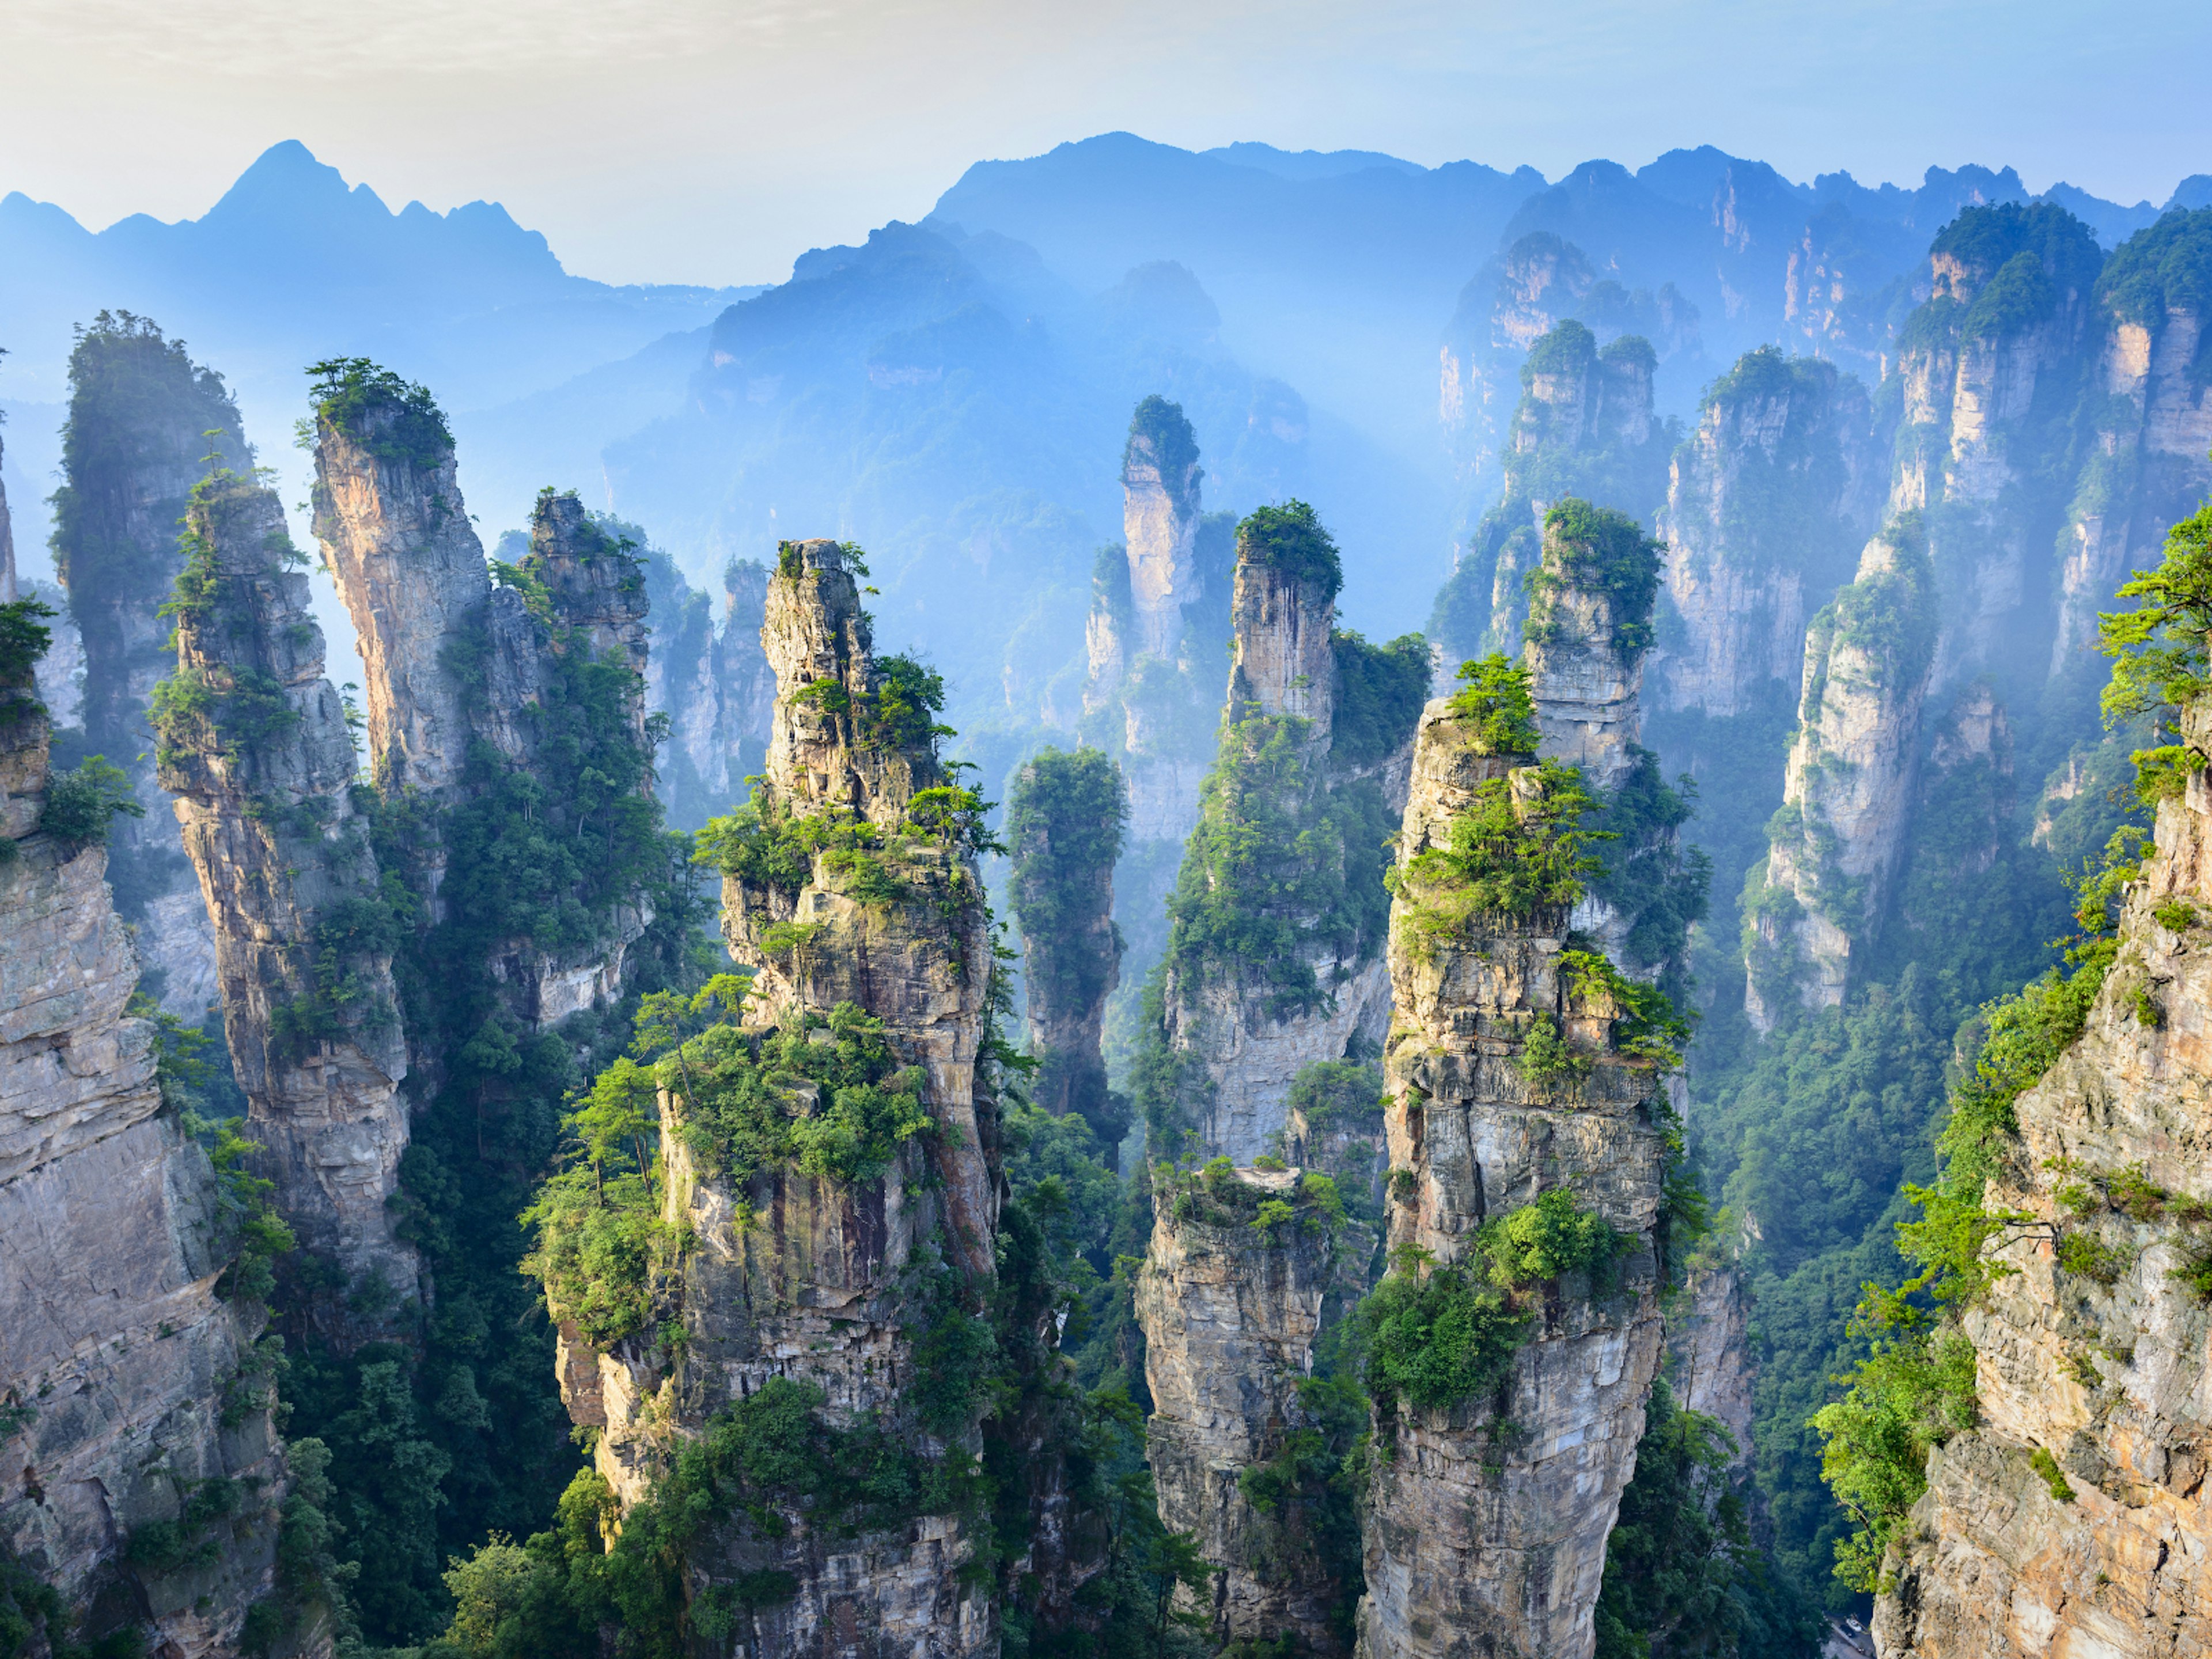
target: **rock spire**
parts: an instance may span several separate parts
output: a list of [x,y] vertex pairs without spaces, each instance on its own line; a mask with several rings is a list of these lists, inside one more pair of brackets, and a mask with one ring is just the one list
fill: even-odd
[[324,639],[309,608],[308,581],[274,491],[250,479],[221,473],[196,490],[187,520],[188,558],[177,611],[178,671],[159,699],[160,771],[215,924],[218,969],[233,1065],[278,1206],[304,1247],[340,1271],[337,1290],[316,1298],[309,1316],[328,1338],[349,1344],[372,1331],[346,1309],[349,1293],[380,1281],[380,1305],[413,1300],[419,1274],[414,1249],[396,1238],[390,1208],[408,1138],[407,1049],[391,966],[399,932],[383,900],[368,823],[355,805],[356,752],[341,699],[325,673]]
[[[1571,857],[1574,809],[1559,771],[1534,765],[1534,732],[1466,700],[1431,702],[1421,720],[1392,918],[1389,962],[1397,1010],[1386,1056],[1394,1271],[1374,1295],[1382,1362],[1358,1645],[1373,1658],[1490,1651],[1588,1659],[1607,1540],[1630,1469],[1662,1344],[1656,1282],[1666,1108],[1659,1065],[1662,1015],[1599,958],[1567,949],[1568,882],[1522,899],[1498,886],[1484,825],[1507,817],[1551,859]],[[1462,1361],[1491,1382],[1468,1393],[1439,1388],[1419,1370],[1421,1333],[1441,1303],[1463,1304],[1470,1331],[1496,1320]],[[1516,1242],[1541,1233],[1587,1244],[1532,1256]]]
[[[980,1375],[943,1351],[972,1340],[994,1285],[1000,1181],[994,1155],[995,1108],[975,1092],[991,956],[971,849],[980,802],[947,781],[933,729],[942,687],[908,659],[876,657],[849,551],[831,541],[784,543],[768,592],[763,641],[780,687],[759,810],[708,827],[724,867],[724,931],[733,957],[752,974],[743,1024],[724,1024],[661,1070],[662,1221],[688,1243],[656,1316],[685,1334],[672,1346],[647,1330],[592,1350],[556,1277],[548,1293],[562,1323],[562,1390],[577,1420],[600,1428],[596,1464],[620,1504],[647,1499],[674,1438],[696,1438],[756,1401],[797,1401],[826,1434],[887,1433],[887,1455],[933,1459],[979,1450]],[[851,1652],[981,1656],[997,1648],[996,1609],[969,1568],[986,1543],[975,1516],[919,1498],[851,1527],[779,1502],[775,1524],[732,1518],[690,1555],[690,1582],[724,1597],[769,1574],[780,1593],[738,1603],[735,1651],[760,1659],[835,1642]],[[732,1138],[750,1078],[792,1093],[775,1114],[821,1122],[851,1111],[860,1074],[893,1121],[871,1120],[865,1146],[769,1155]],[[757,1071],[776,1042],[783,1071]]]

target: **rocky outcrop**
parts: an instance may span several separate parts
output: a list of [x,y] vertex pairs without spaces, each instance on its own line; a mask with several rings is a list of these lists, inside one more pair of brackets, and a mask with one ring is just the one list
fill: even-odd
[[[177,676],[161,699],[160,769],[215,926],[220,983],[234,1072],[247,1099],[259,1170],[276,1182],[276,1204],[303,1246],[340,1273],[335,1287],[295,1301],[326,1337],[349,1345],[380,1328],[348,1308],[413,1301],[419,1273],[414,1249],[396,1238],[389,1210],[408,1138],[407,1054],[391,966],[399,933],[383,902],[368,822],[354,803],[355,751],[342,701],[325,673],[324,638],[310,611],[309,586],[275,492],[246,479],[222,474],[196,492],[186,524],[191,560],[179,592]],[[389,1294],[356,1294],[378,1284]]]
[[[1338,1609],[1347,1588],[1317,1547],[1303,1507],[1285,1491],[1256,1504],[1246,1474],[1287,1462],[1285,1486],[1296,1489],[1291,1437],[1317,1430],[1297,1387],[1310,1373],[1324,1320],[1342,1316],[1334,1229],[1310,1200],[1301,1200],[1302,1170],[1217,1168],[1204,1175],[1177,1176],[1163,1166],[1155,1185],[1156,1223],[1135,1289],[1135,1316],[1146,1332],[1146,1377],[1155,1410],[1147,1425],[1147,1453],[1166,1526],[1194,1535],[1204,1558],[1217,1568],[1210,1599],[1197,1597],[1218,1644],[1296,1638],[1300,1651],[1343,1653]],[[1264,1225],[1255,1224],[1261,1204],[1272,1199],[1290,1212]]]
[[1030,1091],[1035,1102],[1056,1116],[1078,1112],[1091,1125],[1103,1148],[1118,1148],[1129,1127],[1126,1100],[1109,1091],[1102,1045],[1105,1003],[1118,982],[1123,942],[1112,920],[1114,868],[1128,811],[1119,767],[1095,749],[1066,753],[1048,748],[1017,772],[1006,805],[1006,833],[1012,860],[1010,900],[1020,932],[1030,1053],[1040,1062]]
[[[1388,1016],[1388,979],[1382,958],[1381,867],[1361,855],[1362,825],[1387,832],[1425,671],[1388,691],[1374,757],[1340,757],[1333,719],[1342,656],[1375,649],[1334,629],[1334,599],[1341,578],[1334,549],[1307,507],[1256,513],[1239,528],[1235,653],[1218,756],[1206,782],[1201,823],[1188,847],[1174,900],[1159,1040],[1200,1070],[1189,1076],[1181,1110],[1194,1120],[1210,1151],[1244,1164],[1279,1146],[1291,1083],[1307,1066],[1378,1048]],[[1247,906],[1273,939],[1267,960],[1256,960],[1219,936],[1222,908]]]
[[1799,726],[1790,748],[1783,809],[1771,826],[1769,856],[1753,869],[1746,886],[1747,1007],[1755,1027],[1770,1030],[1791,1006],[1833,1007],[1844,996],[1853,956],[1871,943],[1891,895],[1921,757],[1921,712],[1934,660],[1937,626],[1934,575],[1917,518],[1907,517],[1866,545],[1856,580],[1816,617],[1807,635]]
[[[160,1653],[201,1659],[235,1654],[248,1607],[270,1591],[286,1470],[270,1416],[256,1310],[217,1294],[232,1254],[222,1178],[161,1094],[150,1023],[124,1012],[141,969],[105,883],[102,847],[61,842],[38,829],[47,775],[46,726],[20,684],[0,688],[0,894],[9,923],[0,945],[0,1553],[56,1589],[79,1636],[95,1639],[138,1627]],[[326,1638],[290,1650],[327,1652]]]
[[1610,1273],[1569,1274],[1524,1293],[1527,1323],[1497,1386],[1446,1406],[1401,1398],[1377,1415],[1358,1650],[1371,1659],[1475,1653],[1588,1659],[1608,1533],[1630,1475],[1662,1341],[1654,1244],[1662,1193],[1663,1090],[1656,1066],[1625,1050],[1624,1010],[1593,975],[1564,966],[1567,907],[1540,903],[1524,917],[1464,913],[1451,903],[1451,871],[1413,862],[1449,840],[1453,820],[1485,802],[1509,799],[1537,832],[1546,792],[1527,755],[1487,753],[1479,725],[1437,701],[1424,712],[1415,754],[1389,952],[1396,1010],[1385,1060],[1392,1179],[1390,1237],[1402,1274],[1483,1269],[1482,1226],[1560,1191],[1620,1234],[1623,1250]]
[[[1874,1631],[1881,1653],[1923,1659],[2094,1652],[2129,1658],[2197,1653],[2212,1645],[2212,1524],[2207,1507],[2209,1368],[2204,1218],[2212,1199],[2212,1128],[2202,1012],[2212,1001],[2212,957],[2204,951],[2203,918],[2212,914],[2212,793],[2195,773],[2182,796],[2159,807],[2155,852],[2128,890],[2114,961],[2075,1043],[2013,1106],[2019,1130],[1983,1196],[1985,1209],[2025,1218],[1991,1239],[1988,1253],[2005,1269],[1960,1322],[1976,1350],[1977,1424],[1930,1454],[1927,1490],[1885,1567],[1895,1587],[1878,1601]],[[2212,743],[2212,711],[2201,702],[2186,711],[2182,738],[2200,754]]]
[[55,496],[54,560],[84,652],[83,745],[127,771],[144,815],[115,824],[109,872],[121,914],[138,929],[138,952],[166,1008],[196,1025],[216,996],[214,937],[166,800],[155,779],[146,714],[154,686],[172,667],[168,622],[159,614],[185,562],[177,532],[193,486],[214,465],[244,469],[252,463],[234,404],[219,374],[196,364],[149,319],[103,313],[79,337],[70,358],[71,399],[63,453],[63,483]]
[[1677,624],[1654,652],[1655,708],[1727,719],[1787,700],[1798,688],[1807,618],[1850,575],[1850,560],[1876,526],[1885,471],[1873,452],[1873,416],[1860,383],[1815,358],[1789,358],[1765,346],[1747,355],[1706,391],[1695,428],[1674,458],[1657,534],[1670,546],[1664,582]]
[[[875,1421],[909,1455],[981,1449],[974,1408],[958,1424],[925,1429],[911,1398],[933,1273],[947,1273],[955,1320],[990,1304],[1000,1181],[990,1151],[991,1108],[974,1093],[991,957],[981,890],[967,843],[938,813],[951,811],[929,724],[874,663],[869,623],[838,543],[784,544],[768,596],[763,641],[780,686],[762,802],[765,825],[849,826],[874,853],[860,861],[819,845],[797,881],[743,863],[724,880],[724,931],[733,956],[755,974],[743,1040],[757,1044],[782,1030],[817,1029],[830,1042],[831,1019],[874,1018],[899,1066],[914,1070],[930,1131],[901,1138],[879,1174],[849,1178],[775,1160],[741,1177],[698,1157],[700,1114],[676,1082],[662,1095],[664,1219],[689,1239],[667,1316],[685,1332],[680,1346],[633,1340],[588,1356],[564,1328],[562,1389],[578,1420],[603,1426],[595,1461],[623,1504],[644,1497],[672,1444],[778,1380],[821,1390],[820,1413],[836,1431]],[[732,1519],[690,1557],[691,1582],[703,1591],[763,1573],[789,1575],[790,1591],[738,1617],[734,1651],[757,1658],[830,1646],[855,1655],[980,1655],[996,1650],[996,1616],[987,1586],[967,1570],[986,1543],[975,1515],[947,1509],[855,1532],[785,1510],[773,1524]]]

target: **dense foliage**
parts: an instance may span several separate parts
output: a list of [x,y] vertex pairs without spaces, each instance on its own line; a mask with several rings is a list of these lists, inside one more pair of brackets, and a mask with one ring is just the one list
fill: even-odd
[[1608,610],[1610,647],[1624,664],[1635,664],[1653,641],[1652,613],[1658,590],[1665,545],[1645,535],[1637,520],[1619,511],[1571,497],[1554,503],[1544,515],[1544,559],[1528,579],[1530,604],[1525,637],[1537,642],[1572,643],[1570,627],[1560,614],[1564,597],[1572,594],[1602,596]]
[[1338,630],[1331,635],[1336,676],[1331,722],[1331,761],[1341,766],[1368,766],[1386,759],[1412,741],[1425,701],[1429,669],[1427,645],[1420,635],[1407,635],[1381,646],[1370,645],[1358,632]]
[[1416,947],[1431,950],[1460,939],[1486,916],[1522,921],[1541,908],[1571,908],[1602,864],[1589,848],[1609,836],[1584,823],[1599,804],[1584,787],[1579,771],[1549,760],[1479,783],[1471,806],[1451,817],[1443,839],[1389,871],[1387,883],[1401,902],[1401,924]]
[[1310,504],[1293,499],[1277,506],[1259,507],[1237,526],[1237,545],[1239,562],[1270,568],[1299,582],[1316,600],[1333,600],[1342,587],[1342,560],[1334,542]]
[[1388,934],[1389,898],[1382,882],[1389,818],[1378,787],[1366,781],[1326,788],[1307,721],[1295,717],[1256,715],[1224,725],[1218,758],[1200,787],[1200,820],[1186,846],[1182,867],[1169,905],[1170,931],[1167,960],[1188,1003],[1211,978],[1234,981],[1261,994],[1268,1017],[1279,1019],[1328,1004],[1332,989],[1316,975],[1316,961],[1350,965],[1373,958]]
[[427,387],[410,381],[365,358],[339,357],[307,366],[315,420],[362,447],[380,459],[433,471],[451,456],[454,444],[445,415]]

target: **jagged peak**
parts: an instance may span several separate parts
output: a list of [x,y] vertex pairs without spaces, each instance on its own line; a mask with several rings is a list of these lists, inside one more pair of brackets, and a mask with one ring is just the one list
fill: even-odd
[[843,809],[878,825],[899,823],[916,793],[944,783],[935,717],[944,698],[942,678],[920,661],[899,654],[878,659],[874,654],[872,619],[860,604],[857,576],[868,574],[858,548],[830,538],[780,543],[776,570],[769,580],[762,641],[779,684],[766,773],[770,793],[782,805],[803,813]]

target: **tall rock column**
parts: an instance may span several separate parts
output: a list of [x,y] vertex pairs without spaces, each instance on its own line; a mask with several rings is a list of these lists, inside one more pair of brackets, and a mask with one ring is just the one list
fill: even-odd
[[1099,750],[1085,749],[1068,753],[1048,748],[1017,772],[1005,818],[1012,861],[1012,905],[1022,934],[1024,979],[1030,1053],[1041,1061],[1032,1097],[1056,1116],[1076,1111],[1090,1124],[1110,1158],[1129,1128],[1126,1101],[1109,1091],[1102,1043],[1104,1006],[1119,978],[1122,940],[1112,920],[1113,866],[1119,854],[1128,810],[1120,769]]
[[[1395,1271],[1376,1293],[1379,1306],[1421,1305],[1420,1296],[1466,1297],[1477,1330],[1481,1284],[1503,1279],[1515,1287],[1491,1316],[1519,1319],[1487,1337],[1487,1382],[1452,1399],[1407,1393],[1379,1401],[1358,1650],[1368,1659],[1486,1653],[1535,1659],[1588,1659],[1608,1534],[1629,1478],[1662,1340],[1654,1269],[1665,1152],[1663,1083],[1647,1039],[1595,961],[1566,951],[1568,906],[1559,886],[1518,914],[1470,902],[1497,855],[1474,826],[1509,811],[1531,842],[1557,847],[1556,775],[1538,771],[1532,753],[1497,752],[1482,716],[1438,700],[1422,716],[1392,919],[1389,960],[1397,1010],[1386,1059]],[[1612,1229],[1579,1271],[1516,1255],[1514,1218],[1524,1211],[1565,1229]],[[1417,1320],[1394,1338],[1413,1364],[1429,1327]]]
[[413,1299],[418,1273],[414,1249],[394,1237],[389,1207],[409,1138],[408,1107],[398,1089],[408,1066],[391,965],[400,931],[382,896],[367,823],[352,802],[356,757],[340,697],[325,676],[324,638],[311,613],[308,581],[275,492],[234,476],[219,475],[196,491],[186,523],[190,562],[180,582],[177,617],[178,673],[159,699],[160,768],[215,925],[219,973],[232,1060],[280,1210],[305,1248],[343,1270],[344,1287],[315,1297],[309,1316],[331,1339],[356,1342],[374,1328],[348,1310],[347,1290],[380,1282],[403,1302]]
[[1522,655],[1543,757],[1575,767],[1603,805],[1603,870],[1576,906],[1571,926],[1596,939],[1606,955],[1639,975],[1677,983],[1686,966],[1688,923],[1704,915],[1710,871],[1699,854],[1683,854],[1677,831],[1690,815],[1689,805],[1664,782],[1656,754],[1640,745],[1644,672],[1665,550],[1624,514],[1570,498],[1547,512],[1541,562],[1534,574]]
[[1173,660],[1182,631],[1182,609],[1196,597],[1200,581],[1196,554],[1201,473],[1194,434],[1180,407],[1154,394],[1138,404],[1125,448],[1121,477],[1125,495],[1125,529],[1138,652]]
[[[1218,1642],[1296,1639],[1300,1650],[1328,1655],[1346,1651],[1338,1611],[1349,1587],[1316,1537],[1311,1506],[1299,1489],[1297,1458],[1320,1451],[1318,1424],[1300,1397],[1299,1382],[1310,1376],[1325,1317],[1342,1314],[1334,1219],[1301,1190],[1301,1170],[1214,1168],[1182,1176],[1163,1164],[1156,1177],[1157,1219],[1135,1291],[1135,1316],[1146,1332],[1146,1376],[1154,1406],[1146,1447],[1165,1524],[1195,1535],[1200,1553],[1218,1569],[1211,1599],[1198,1598]],[[1275,1218],[1261,1224],[1261,1206],[1273,1202]]]
[[1770,854],[1747,878],[1744,908],[1748,974],[1747,1006],[1755,1026],[1770,1030],[1790,1006],[1833,1007],[1844,996],[1853,951],[1870,942],[1890,896],[1920,759],[1921,715],[1936,644],[1937,613],[1934,575],[1917,516],[1907,516],[1867,544],[1857,579],[1816,617],[1808,634],[1799,726],[1790,750],[1783,807],[1770,827]]
[[[547,769],[574,764],[562,729],[572,671],[588,662],[623,672],[623,718],[641,744],[646,736],[647,594],[643,568],[627,547],[583,509],[573,492],[542,491],[533,510],[529,555],[495,587],[459,489],[453,444],[431,393],[363,362],[325,364],[317,386],[315,525],[328,567],[360,632],[365,664],[371,763],[388,801],[417,791],[433,808],[450,811],[491,794],[507,772],[533,774],[567,790],[575,779],[549,780]],[[534,1030],[619,996],[625,954],[651,916],[625,898],[582,939],[555,950],[532,936],[493,940],[491,970],[510,1012]],[[448,851],[435,823],[413,838],[414,879],[434,922],[448,920],[443,883]],[[428,1031],[409,1032],[420,1080],[434,1086],[439,1069]]]
[[[1309,1063],[1343,1059],[1356,1045],[1380,1045],[1388,1011],[1382,860],[1370,852],[1388,834],[1406,749],[1427,678],[1425,652],[1415,640],[1379,648],[1333,629],[1334,599],[1341,580],[1337,551],[1310,507],[1295,502],[1256,512],[1239,527],[1235,662],[1217,757],[1173,898],[1158,1041],[1176,1057],[1179,1099],[1146,1103],[1157,1132],[1178,1115],[1198,1127],[1209,1150],[1245,1164],[1271,1148],[1285,1125],[1290,1084]],[[1340,679],[1361,686],[1362,720],[1341,735],[1333,723]]]
[[492,587],[484,555],[458,487],[455,450],[443,416],[428,391],[364,362],[343,361],[319,366],[314,531],[356,629],[365,666],[369,758],[380,784],[441,795],[454,787],[466,758],[471,728],[463,680],[451,668],[456,653],[470,652]]
[[[597,1464],[621,1504],[643,1498],[675,1445],[759,1401],[793,1401],[823,1434],[883,1433],[884,1457],[913,1460],[980,1450],[977,1334],[994,1285],[999,1178],[991,1109],[974,1091],[992,957],[971,849],[981,803],[949,786],[934,750],[935,689],[908,665],[878,668],[855,580],[836,542],[785,543],[769,592],[763,643],[779,678],[775,728],[760,807],[709,828],[724,866],[724,931],[734,957],[755,974],[743,1026],[725,1024],[661,1068],[663,1221],[689,1244],[660,1289],[654,1317],[684,1331],[672,1346],[647,1328],[592,1351],[556,1279],[548,1290],[562,1326],[562,1389],[578,1420],[602,1427]],[[967,1571],[988,1537],[973,1513],[912,1499],[846,1520],[785,1493],[714,1526],[689,1553],[689,1584],[739,1609],[723,1650],[756,1659],[821,1650],[879,1658],[995,1653],[997,1624],[987,1587]],[[782,1139],[793,1119],[830,1129],[833,1114],[864,1140],[847,1152],[834,1135]]]
[[211,928],[153,768],[146,714],[153,688],[173,667],[168,622],[160,615],[184,562],[177,532],[193,486],[214,465],[245,469],[252,461],[234,401],[218,374],[196,364],[149,319],[103,312],[79,336],[70,358],[71,400],[64,438],[63,482],[54,498],[53,558],[84,648],[83,744],[128,771],[145,816],[117,825],[109,872],[119,911],[137,927],[143,965],[160,976],[163,1005],[189,1024],[197,1024],[217,994]]
[[[218,1293],[237,1241],[228,1235],[222,1180],[162,1096],[149,1022],[125,1015],[140,968],[104,879],[104,848],[42,830],[48,770],[46,721],[28,693],[34,619],[0,613],[0,903],[9,920],[0,946],[0,1553],[59,1592],[70,1631],[88,1640],[137,1626],[161,1653],[205,1659],[235,1654],[249,1607],[272,1589],[277,1516],[287,1478],[253,1352],[260,1312]],[[65,1627],[45,1632],[58,1648]]]

